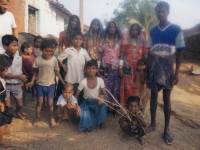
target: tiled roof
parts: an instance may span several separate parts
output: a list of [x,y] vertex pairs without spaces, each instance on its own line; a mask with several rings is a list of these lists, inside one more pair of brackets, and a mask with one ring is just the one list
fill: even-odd
[[72,15],[70,11],[66,9],[64,5],[58,2],[60,1],[57,0],[47,0],[48,2],[52,4],[52,5],[58,9],[63,13],[68,16],[71,16]]

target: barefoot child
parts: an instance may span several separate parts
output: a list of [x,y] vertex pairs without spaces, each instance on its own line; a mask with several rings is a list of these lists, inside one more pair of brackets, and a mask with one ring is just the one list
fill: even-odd
[[[32,50],[33,48],[31,44],[27,42],[24,42],[21,46],[21,50],[23,54],[21,55],[22,59],[22,67],[23,73],[27,76],[28,82],[30,81],[33,75],[34,71],[33,66],[32,68],[35,58],[32,54]],[[26,93],[28,92],[24,86],[23,101],[25,105],[25,103]],[[35,92],[34,88],[30,88],[31,89],[29,89],[31,93],[32,91],[32,100],[34,100],[34,96],[35,96],[34,92]]]
[[11,107],[11,101],[10,97],[11,93],[13,95],[16,102],[16,108],[15,113],[17,117],[23,120],[24,118],[23,114],[20,111],[23,105],[23,100],[22,102],[23,94],[22,95],[23,91],[22,89],[23,83],[27,81],[27,77],[24,75],[22,75],[22,58],[16,53],[18,50],[18,40],[15,36],[11,35],[6,35],[2,37],[2,41],[5,51],[4,55],[5,55],[13,59],[12,65],[9,68],[7,73],[2,75],[5,79],[6,83],[6,106]]
[[5,74],[8,70],[8,69],[11,65],[12,64],[12,60],[8,57],[2,54],[0,54],[0,147],[7,146],[8,145],[4,145],[6,144],[2,142],[3,138],[4,135],[9,133],[8,124],[10,124],[12,122],[13,114],[13,109],[6,106],[5,105],[5,99],[6,95],[5,86],[5,81],[1,78],[2,74]]
[[57,114],[58,120],[57,125],[59,125],[62,120],[67,119],[68,119],[68,120],[71,126],[71,121],[72,117],[77,116],[75,117],[79,117],[81,113],[80,107],[79,106],[77,102],[77,100],[73,95],[74,91],[74,87],[73,84],[67,83],[63,86],[62,93],[59,97],[57,102],[58,110]]
[[105,125],[104,122],[107,116],[107,107],[104,103],[103,101],[95,99],[93,96],[99,96],[99,93],[101,89],[105,97],[107,97],[107,96],[103,79],[100,78],[96,76],[96,75],[98,71],[98,66],[96,61],[95,60],[91,60],[87,62],[85,67],[87,75],[87,78],[84,78],[80,83],[76,94],[76,98],[78,98],[79,95],[82,90],[83,90],[84,96],[83,94],[84,99],[82,104],[80,105],[81,111],[81,113],[79,125],[79,130],[82,131],[86,132],[93,131],[91,130],[99,125],[102,130],[105,129]]
[[[62,64],[63,60],[67,58],[67,69],[68,69],[67,73],[65,77],[65,81],[74,85],[74,88],[75,94],[78,87],[79,82],[84,78],[84,70],[85,62],[91,60],[91,59],[86,50],[81,47],[81,46],[83,42],[83,36],[81,32],[74,32],[72,36],[72,41],[73,47],[70,47],[64,50],[57,58],[62,67],[65,64]],[[65,69],[64,67],[63,69]]]
[[129,134],[134,135],[138,135],[138,139],[141,144],[143,144],[142,139],[142,138],[145,134],[146,133],[145,128],[147,124],[146,123],[143,119],[143,114],[139,109],[139,105],[140,101],[139,97],[135,96],[132,96],[127,99],[127,107],[129,111],[129,112],[120,118],[118,122],[120,124],[120,128],[121,128],[125,135],[122,140],[125,140],[128,133]]
[[136,88],[138,92],[138,94],[140,98],[140,104],[142,112],[144,113],[146,106],[147,103],[149,98],[149,91],[146,87],[145,80],[145,72],[146,68],[145,59],[143,58],[139,60],[138,59],[137,66],[135,73],[135,82]]
[[[60,75],[59,70],[58,62],[56,58],[53,55],[55,45],[54,44],[51,39],[44,39],[41,44],[42,56],[38,56],[35,60],[33,66],[34,70],[35,68],[34,73],[31,82],[27,83],[26,88],[31,87],[33,86],[35,79],[36,81],[36,94],[37,98],[36,115],[33,125],[38,125],[34,123],[37,123],[40,119],[40,115],[41,109],[43,102],[43,97],[46,95],[49,107],[50,119],[50,125],[51,127],[55,125],[55,123],[53,117],[53,101],[55,89],[55,74],[62,82],[62,84],[65,84],[63,80]],[[37,81],[36,79],[37,76]]]

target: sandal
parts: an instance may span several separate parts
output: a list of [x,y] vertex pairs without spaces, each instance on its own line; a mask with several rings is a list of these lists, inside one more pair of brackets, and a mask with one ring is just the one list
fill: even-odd
[[173,144],[173,140],[172,136],[168,136],[164,134],[164,139],[166,143],[166,144],[171,145]]

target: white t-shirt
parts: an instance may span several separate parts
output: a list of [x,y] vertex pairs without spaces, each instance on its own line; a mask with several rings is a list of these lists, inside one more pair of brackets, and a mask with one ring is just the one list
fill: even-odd
[[67,62],[68,72],[65,78],[65,81],[72,84],[79,83],[84,77],[84,71],[85,61],[87,61],[91,60],[91,59],[86,50],[82,48],[81,49],[79,52],[73,47],[65,49],[65,51],[58,56],[57,59],[62,62],[65,58],[67,58]]
[[0,14],[0,54],[3,54],[5,51],[4,47],[3,49],[2,41],[2,37],[7,34],[12,34],[12,29],[17,27],[16,24],[15,19],[12,13],[8,11],[7,10],[4,14]]
[[[8,72],[7,72],[8,74],[17,75],[21,75],[23,73],[22,70],[22,60],[21,56],[18,55],[16,51],[14,58],[12,62],[12,65],[8,68]],[[14,79],[5,79],[6,83],[21,83],[21,80],[18,78]],[[4,55],[7,55],[5,52]]]
[[83,89],[84,94],[85,95],[83,95],[85,99],[89,98],[93,98],[93,96],[99,96],[99,93],[100,89],[104,88],[105,86],[104,82],[102,78],[97,77],[97,86],[93,89],[88,88],[87,83],[87,78],[84,78],[80,83],[78,88],[81,92]]
[[76,99],[73,95],[68,99],[70,100],[66,100],[63,96],[63,94],[61,94],[58,99],[57,104],[57,106],[61,106],[59,105],[63,106],[67,104],[68,103],[75,103],[76,105],[77,101]]

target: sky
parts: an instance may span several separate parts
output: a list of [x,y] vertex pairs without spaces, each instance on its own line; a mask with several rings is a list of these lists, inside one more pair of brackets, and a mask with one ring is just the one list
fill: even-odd
[[[167,1],[170,5],[170,13],[168,19],[171,22],[179,25],[183,29],[187,29],[192,27],[200,23],[200,10],[199,8],[200,4],[200,0],[164,0]],[[102,21],[105,19],[111,19],[113,16],[113,10],[119,8],[119,4],[125,0],[83,0],[84,6],[83,10],[84,14],[83,16],[84,24],[88,25],[89,26],[92,19],[94,18],[98,18]],[[79,16],[79,0],[59,0],[59,2],[65,6],[72,14],[75,14]]]

